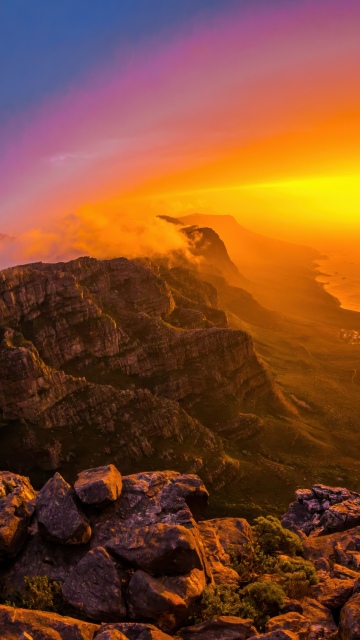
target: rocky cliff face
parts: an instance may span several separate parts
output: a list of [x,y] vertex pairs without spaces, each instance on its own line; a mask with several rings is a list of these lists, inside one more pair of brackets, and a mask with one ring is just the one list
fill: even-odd
[[144,455],[159,466],[177,465],[179,469],[203,470],[208,480],[223,484],[239,465],[225,454],[221,440],[214,433],[223,429],[241,413],[261,411],[263,406],[282,411],[282,400],[256,356],[251,339],[245,332],[227,329],[226,314],[217,308],[217,292],[213,286],[200,280],[188,269],[147,264],[121,259],[103,261],[82,258],[68,263],[31,265],[8,269],[0,273],[0,410],[2,449],[1,460],[19,470],[30,469],[34,466],[50,469],[62,464],[71,464],[74,470],[90,464],[99,464],[111,457],[129,471]]
[[[0,638],[31,640],[169,640],[173,638],[187,640],[245,640],[256,637],[271,640],[315,640],[319,638],[355,640],[359,637],[360,603],[359,528],[353,519],[351,528],[329,534],[313,529],[308,536],[301,532],[302,542],[270,518],[267,523],[277,528],[277,536],[267,536],[265,518],[252,528],[242,517],[204,520],[209,494],[198,476],[170,471],[141,473],[124,476],[112,464],[81,472],[73,487],[57,472],[37,493],[28,479],[9,472],[0,472],[0,597],[16,604],[20,600],[28,609],[0,604]],[[327,510],[341,503],[351,520],[356,496],[344,488],[316,485],[311,490],[302,489],[297,492],[298,503],[311,512],[314,499]],[[231,614],[239,605],[239,598],[254,605],[246,618]],[[263,567],[249,564],[249,555],[259,542],[263,547],[257,562],[267,560]],[[268,600],[249,600],[249,588],[255,587],[259,597],[259,585],[270,594]],[[32,609],[40,602],[50,609],[65,608],[67,615]],[[276,602],[272,597],[284,588],[293,595]],[[296,526],[288,512],[283,523],[291,527]],[[209,594],[216,594],[211,608],[205,608]],[[202,614],[202,623],[191,624],[197,612]],[[59,601],[49,600],[50,584]],[[219,607],[227,609],[227,616],[216,613]],[[28,601],[30,584],[36,586]],[[294,593],[295,582],[303,587]],[[274,574],[274,562],[279,567]]]

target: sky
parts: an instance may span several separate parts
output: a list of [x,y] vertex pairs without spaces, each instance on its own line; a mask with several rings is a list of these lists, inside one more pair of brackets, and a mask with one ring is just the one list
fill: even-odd
[[360,239],[360,86],[358,80],[360,64],[360,3],[356,0],[209,0],[100,0],[0,0],[0,267],[18,261],[42,259],[65,259],[84,254],[108,257],[122,253],[130,255],[168,250],[182,244],[177,233],[155,215],[179,215],[192,211],[232,214],[242,225],[269,236],[315,245]]

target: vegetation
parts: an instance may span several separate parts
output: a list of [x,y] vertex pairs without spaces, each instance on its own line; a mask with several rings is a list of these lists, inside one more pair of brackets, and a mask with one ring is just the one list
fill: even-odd
[[14,601],[7,601],[4,603],[10,606],[36,610],[49,611],[60,613],[64,613],[63,609],[64,605],[61,586],[59,582],[49,580],[48,576],[38,576],[32,577],[24,576],[25,592],[16,594]]
[[232,546],[227,548],[232,568],[239,574],[240,586],[217,586],[207,588],[203,595],[198,620],[204,620],[221,615],[233,615],[253,619],[256,626],[261,630],[269,618],[279,614],[287,597],[300,600],[309,594],[310,585],[318,583],[318,577],[314,565],[301,557],[302,547],[300,538],[293,533],[283,528],[279,520],[272,516],[257,518],[252,528],[253,542],[242,547],[240,557],[238,547]]

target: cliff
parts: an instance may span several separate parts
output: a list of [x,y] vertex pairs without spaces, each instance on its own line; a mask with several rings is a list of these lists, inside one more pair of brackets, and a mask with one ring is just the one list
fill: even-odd
[[262,412],[264,407],[275,412],[284,410],[284,403],[254,351],[251,338],[243,331],[228,329],[225,312],[217,308],[217,290],[185,268],[148,265],[123,258],[103,261],[89,258],[82,258],[68,263],[28,265],[5,270],[0,273],[0,410],[2,451],[0,455],[1,463],[23,472],[36,468],[51,469],[67,464],[75,472],[85,466],[106,463],[110,458],[129,471],[146,455],[149,467],[175,465],[179,470],[196,471],[202,469],[208,481],[220,487],[238,470],[238,462],[227,455],[220,437],[216,435],[244,413]]

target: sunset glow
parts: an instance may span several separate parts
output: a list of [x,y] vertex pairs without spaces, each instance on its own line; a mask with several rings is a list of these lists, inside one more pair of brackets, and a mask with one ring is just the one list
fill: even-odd
[[231,213],[249,227],[281,238],[307,240],[323,231],[325,236],[360,233],[359,198],[360,89],[357,79],[360,61],[359,2],[318,1],[308,2],[256,3],[209,16],[200,13],[186,28],[168,29],[164,38],[160,34],[135,48],[129,43],[118,50],[106,67],[103,62],[84,70],[81,80],[5,119],[1,127],[0,186],[1,193],[0,232],[17,237],[61,233],[61,219],[80,214],[85,206],[95,207],[99,219],[116,203],[117,215],[121,221],[148,219],[158,213],[208,209],[220,214]]

